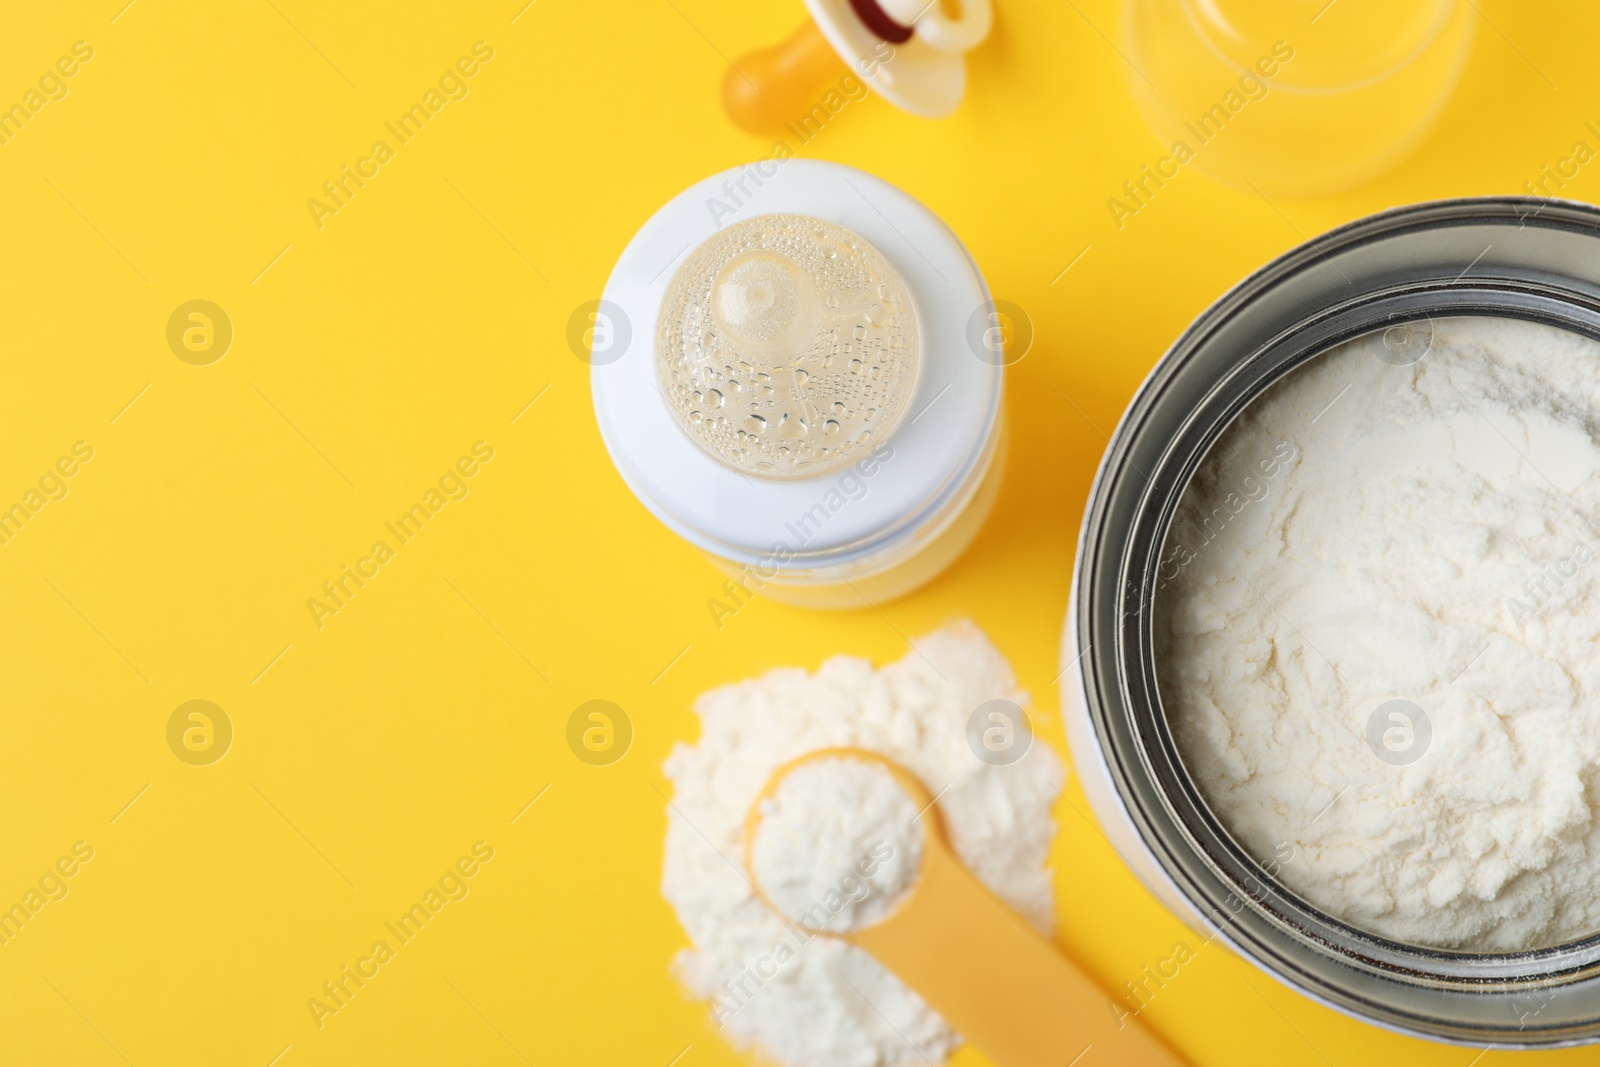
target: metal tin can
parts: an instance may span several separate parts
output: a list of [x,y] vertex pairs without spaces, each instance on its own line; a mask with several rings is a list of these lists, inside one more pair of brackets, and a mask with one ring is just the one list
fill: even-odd
[[1600,339],[1600,209],[1576,203],[1525,198],[1448,200],[1395,210],[1354,222],[1294,249],[1243,281],[1203,313],[1174,344],[1136,393],[1109,445],[1086,506],[1064,639],[1067,732],[1085,791],[1110,839],[1151,890],[1187,923],[1216,936],[1275,979],[1346,1014],[1400,1032],[1460,1044],[1534,1047],[1583,1044],[1600,1040],[1600,935],[1528,953],[1498,954],[1436,950],[1387,940],[1320,912],[1276,880],[1270,858],[1249,855],[1209,809],[1181,758],[1160,703],[1153,646],[1153,606],[1161,551],[1182,494],[1210,447],[1243,409],[1285,375],[1342,342],[1375,331],[1423,327],[1437,317],[1469,315],[1520,318]]

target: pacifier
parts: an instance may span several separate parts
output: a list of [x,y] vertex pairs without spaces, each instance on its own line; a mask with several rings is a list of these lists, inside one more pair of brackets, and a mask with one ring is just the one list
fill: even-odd
[[990,0],[968,0],[959,5],[960,14],[954,17],[946,13],[940,0],[857,0],[851,5],[866,19],[866,12],[882,13],[898,32],[902,29],[907,39],[914,35],[937,50],[948,52],[965,52],[975,47],[987,37],[992,24],[992,10]]
[[848,72],[856,74],[901,109],[930,119],[948,115],[960,104],[966,84],[964,53],[980,45],[992,27],[992,0],[805,0],[812,18],[781,44],[742,56],[724,78],[722,96],[726,111],[735,124],[752,133],[769,134],[804,119],[819,102],[823,82]]

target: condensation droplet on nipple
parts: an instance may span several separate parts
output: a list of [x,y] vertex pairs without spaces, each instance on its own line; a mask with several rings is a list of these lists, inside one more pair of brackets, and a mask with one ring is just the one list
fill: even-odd
[[[794,214],[762,216],[727,227],[690,253],[667,287],[657,325],[657,360],[663,393],[681,428],[708,454],[737,470],[774,478],[813,477],[843,468],[892,432],[913,396],[922,359],[917,317],[909,292],[882,253],[858,235],[827,221]],[[724,400],[739,398],[735,412]]]

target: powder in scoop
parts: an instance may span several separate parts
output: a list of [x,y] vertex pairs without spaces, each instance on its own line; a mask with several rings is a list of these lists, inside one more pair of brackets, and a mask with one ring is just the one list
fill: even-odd
[[[696,702],[703,733],[697,744],[677,746],[664,766],[676,789],[669,808],[662,888],[693,944],[676,960],[675,971],[691,995],[707,1001],[714,1025],[737,1046],[754,1046],[788,1067],[864,1067],[941,1061],[960,1040],[926,1003],[866,953],[839,940],[786,921],[758,898],[743,866],[745,816],[775,770],[808,752],[831,747],[863,747],[899,763],[940,796],[939,807],[954,850],[979,879],[1045,935],[1054,919],[1050,873],[1043,867],[1055,828],[1049,810],[1062,785],[1063,767],[1048,746],[1036,743],[1011,766],[995,766],[976,758],[965,737],[970,713],[991,699],[1027,703],[1002,655],[971,624],[959,624],[915,641],[915,651],[878,671],[860,658],[831,658],[814,674],[792,667],[706,693]],[[832,874],[843,898],[849,869]]]
[[1600,343],[1551,327],[1510,319],[1452,318],[1356,339],[1298,369],[1247,409],[1207,456],[1185,494],[1163,552],[1154,632],[1163,705],[1185,762],[1206,800],[1239,843],[1309,903],[1357,927],[1416,945],[1512,952],[1559,943],[1600,931],[1600,612],[1595,611],[1600,475]]
[[884,767],[858,759],[831,757],[801,764],[785,776],[771,797],[761,802],[761,819],[749,853],[756,884],[783,915],[809,929],[839,933],[874,924],[889,915],[916,878],[921,856],[923,829],[917,806]]

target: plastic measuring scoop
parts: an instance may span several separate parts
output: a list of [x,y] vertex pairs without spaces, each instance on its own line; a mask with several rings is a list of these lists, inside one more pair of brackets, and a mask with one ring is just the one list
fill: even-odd
[[845,758],[875,764],[888,772],[923,814],[924,837],[917,879],[883,921],[844,933],[816,932],[839,937],[863,950],[912,988],[957,1031],[1001,1067],[1067,1067],[1093,1049],[1092,1063],[1113,1063],[1128,1067],[1181,1067],[1187,1062],[1133,1016],[1118,1018],[1106,1008],[1107,996],[1097,983],[983,885],[951,850],[934,799],[921,781],[908,770],[873,752],[853,747],[816,750],[777,769],[753,803],[745,823],[745,863],[764,902],[778,911],[762,890],[750,858],[764,803],[793,770],[817,760]]
[[754,134],[771,134],[790,126],[803,131],[810,119],[814,126],[806,139],[815,134],[818,110],[824,123],[833,113],[826,100],[827,82],[853,71],[896,106],[923,117],[942,117],[955,109],[965,93],[965,53],[985,40],[992,26],[992,0],[873,0],[806,0],[811,19],[780,44],[748,53],[733,64],[723,80],[722,97],[725,109],[736,125]]

